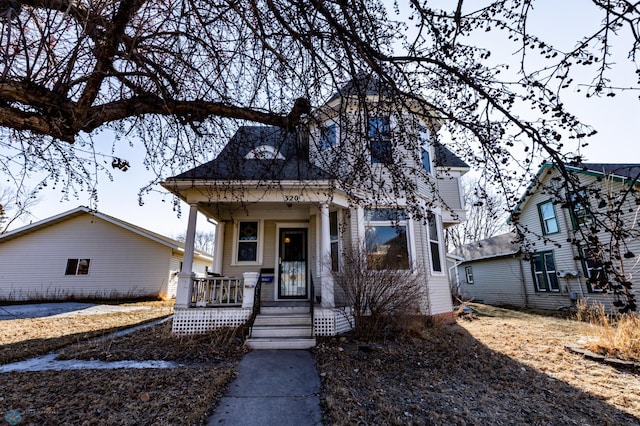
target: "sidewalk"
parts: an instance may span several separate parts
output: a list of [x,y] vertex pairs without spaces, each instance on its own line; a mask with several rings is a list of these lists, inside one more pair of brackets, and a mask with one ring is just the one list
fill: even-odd
[[245,355],[238,366],[239,375],[230,386],[215,412],[209,419],[207,425],[236,425],[240,426],[275,425],[281,426],[294,425],[322,425],[319,396],[320,390],[320,382],[314,359],[309,351],[301,350],[255,350]]

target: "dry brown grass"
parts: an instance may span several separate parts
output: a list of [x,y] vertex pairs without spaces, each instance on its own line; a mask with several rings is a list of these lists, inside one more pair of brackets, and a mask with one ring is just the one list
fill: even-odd
[[452,424],[456,425],[569,424],[640,424],[640,376],[633,372],[621,370],[586,359],[565,349],[566,344],[575,344],[581,337],[582,324],[576,321],[496,308],[473,305],[479,312],[477,318],[454,325],[427,329],[421,338],[403,338],[390,343],[376,345],[327,339],[315,349],[323,385],[322,398],[326,424]]
[[640,314],[634,313],[619,315],[613,315],[607,314],[603,305],[598,303],[590,305],[578,303],[578,319],[589,324],[586,332],[587,336],[584,346],[593,352],[610,357],[631,361],[640,362]]
[[[109,337],[96,340],[86,338],[92,335],[101,336],[113,330],[158,317],[142,310],[123,313],[69,318],[20,320],[0,322],[9,342],[0,348],[0,352],[6,352],[10,348],[22,348],[22,355],[47,351],[45,347],[58,348],[73,343],[62,351],[66,358],[98,359],[111,361],[124,360],[169,360],[178,362],[183,367],[171,369],[137,369],[13,372],[0,375],[3,387],[0,396],[0,419],[11,411],[20,413],[24,425],[56,425],[60,424],[99,425],[125,424],[190,425],[204,424],[235,374],[235,365],[245,352],[239,332],[230,330],[189,337],[173,336],[170,332],[171,322],[148,327],[120,337]],[[23,339],[19,338],[18,329],[27,327]]]
[[17,319],[0,321],[0,360],[2,364],[48,353],[77,342],[85,341],[90,338],[109,334],[121,329],[167,316],[173,312],[173,301],[167,302],[143,302],[123,304],[122,306],[142,308],[125,312],[86,316],[81,315],[52,318]]

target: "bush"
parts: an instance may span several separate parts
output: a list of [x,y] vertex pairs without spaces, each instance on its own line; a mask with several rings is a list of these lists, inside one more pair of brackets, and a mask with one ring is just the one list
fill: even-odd
[[425,297],[424,275],[407,270],[373,269],[367,269],[366,254],[364,247],[344,252],[340,271],[332,272],[335,287],[341,290],[344,303],[352,315],[345,315],[349,320],[356,338],[364,340],[373,340],[390,337],[392,334],[405,332],[410,333],[415,331],[417,322],[424,326],[424,317],[420,312],[420,303]]

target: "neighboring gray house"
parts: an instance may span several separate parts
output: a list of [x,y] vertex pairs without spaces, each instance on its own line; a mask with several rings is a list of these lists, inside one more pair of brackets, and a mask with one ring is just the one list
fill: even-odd
[[[177,277],[184,253],[184,244],[179,242],[85,207],[81,206],[75,209],[0,235],[0,301],[50,300],[63,300],[69,298],[131,298],[150,297],[167,299],[176,297]],[[212,265],[213,258],[207,254],[195,252],[192,271],[203,276]]]
[[[596,253],[589,239],[589,232],[580,232],[591,228],[596,215],[605,222],[612,218],[625,225],[626,236],[623,241],[618,267],[633,284],[636,298],[640,298],[640,287],[635,277],[640,276],[640,263],[637,256],[640,251],[639,227],[640,207],[639,182],[640,164],[607,164],[585,163],[578,166],[564,166],[578,178],[580,191],[586,202],[578,202],[575,194],[565,193],[560,184],[561,175],[553,164],[544,164],[538,172],[537,176],[520,200],[510,218],[522,232],[523,239],[518,245],[510,244],[515,238],[515,234],[507,234],[468,245],[453,253],[460,259],[457,265],[460,293],[465,297],[491,304],[506,304],[553,310],[568,307],[580,299],[590,303],[599,302],[612,311],[615,298],[610,291],[603,291],[598,287],[609,281],[603,263],[607,253]],[[625,204],[614,212],[606,211],[613,203],[607,197],[615,197],[625,189]],[[597,239],[606,244],[613,239],[598,225]]]
[[455,278],[454,287],[460,299],[464,301],[472,301],[494,305],[510,305],[523,307],[527,305],[527,290],[525,284],[524,274],[530,271],[528,265],[523,262],[516,233],[507,233],[468,244],[450,253],[458,259],[454,266],[456,272],[451,275]]
[[[223,277],[211,277],[206,283],[192,277],[188,269],[180,277],[173,327],[176,333],[194,333],[226,325],[238,325],[247,320],[254,306],[254,286],[261,281],[260,301],[262,310],[256,322],[262,324],[276,315],[287,316],[295,307],[304,318],[283,318],[279,322],[290,326],[287,330],[259,329],[262,341],[258,341],[255,326],[250,344],[257,348],[277,343],[282,347],[309,347],[315,343],[314,335],[332,335],[349,329],[340,289],[334,287],[331,271],[342,268],[343,252],[366,243],[366,267],[375,269],[412,270],[425,282],[417,301],[423,314],[450,320],[453,316],[445,258],[443,229],[464,220],[459,178],[469,167],[443,146],[431,144],[431,135],[441,123],[421,119],[416,115],[411,128],[404,127],[401,135],[396,129],[398,120],[407,120],[415,115],[407,105],[390,104],[374,79],[362,83],[366,88],[350,82],[324,105],[311,113],[312,118],[294,133],[268,126],[246,126],[239,129],[216,159],[168,179],[162,185],[191,206],[188,231],[195,227],[197,211],[217,223],[214,271]],[[427,222],[411,216],[406,195],[386,186],[390,180],[380,179],[372,186],[370,174],[358,181],[358,170],[384,177],[391,157],[406,158],[405,168],[417,188],[411,195],[431,206]],[[221,280],[232,280],[231,294],[243,294],[242,299],[230,304],[220,304],[206,298],[219,290]],[[360,109],[363,96],[368,104],[367,117]],[[352,130],[363,123],[366,129],[360,133]]]

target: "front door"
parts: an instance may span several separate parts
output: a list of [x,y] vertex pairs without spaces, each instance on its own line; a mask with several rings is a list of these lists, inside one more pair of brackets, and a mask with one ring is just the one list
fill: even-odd
[[280,229],[279,238],[279,252],[278,299],[307,299],[307,229]]

